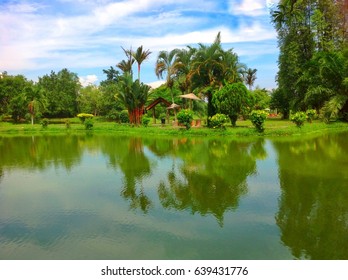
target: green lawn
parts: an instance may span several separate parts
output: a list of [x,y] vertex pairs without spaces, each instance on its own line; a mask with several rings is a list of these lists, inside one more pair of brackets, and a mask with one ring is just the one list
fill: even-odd
[[[265,122],[265,129],[264,133],[258,133],[249,120],[243,121],[237,121],[237,126],[235,127],[228,125],[225,130],[217,129],[209,129],[203,125],[200,127],[192,127],[189,131],[182,127],[175,127],[170,124],[161,125],[160,123],[154,124],[150,123],[149,127],[133,127],[129,125],[115,123],[96,119],[94,123],[93,133],[137,135],[151,134],[158,135],[176,135],[219,136],[245,137],[256,136],[266,136],[270,137],[277,136],[314,134],[329,131],[343,131],[348,130],[348,123],[336,122],[328,124],[318,121],[311,123],[305,123],[302,128],[298,128],[289,120],[269,119]],[[51,120],[47,128],[44,129],[40,124],[14,124],[6,122],[0,122],[0,134],[36,134],[59,133],[86,133],[85,126],[75,119],[71,119],[71,128],[67,129],[64,121],[55,120]]]

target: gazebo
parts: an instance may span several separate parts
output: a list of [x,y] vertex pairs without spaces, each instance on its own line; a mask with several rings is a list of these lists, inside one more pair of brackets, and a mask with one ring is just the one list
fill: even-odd
[[[156,99],[144,109],[148,110],[146,111],[153,109],[153,121],[154,125],[156,123],[155,108],[159,103],[161,103],[165,104],[167,108],[171,106],[172,104],[172,103],[161,97],[160,97]],[[168,118],[168,110],[167,112],[167,120]]]

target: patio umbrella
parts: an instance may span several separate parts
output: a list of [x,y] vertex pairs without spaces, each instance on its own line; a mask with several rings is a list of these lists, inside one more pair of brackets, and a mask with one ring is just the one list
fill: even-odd
[[192,109],[192,100],[196,100],[203,101],[193,93],[189,93],[189,94],[180,95],[178,96],[182,98],[189,99],[190,101],[190,109]]

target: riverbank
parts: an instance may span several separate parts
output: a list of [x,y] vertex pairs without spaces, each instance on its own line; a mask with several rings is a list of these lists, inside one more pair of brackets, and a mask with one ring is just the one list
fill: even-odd
[[[218,136],[241,137],[267,137],[294,136],[323,133],[331,131],[348,131],[348,123],[336,122],[328,124],[318,121],[311,123],[307,123],[301,128],[296,127],[291,121],[275,119],[270,119],[265,122],[265,130],[262,134],[257,132],[249,120],[243,121],[238,121],[236,128],[229,125],[224,130],[220,129],[210,129],[204,126],[198,127],[194,127],[188,130],[182,127],[175,127],[171,125],[151,124],[147,127],[133,127],[129,125],[103,121],[98,120],[94,121],[94,128],[89,132],[107,134],[138,135],[159,135],[198,136]],[[71,122],[69,129],[64,123],[50,123],[47,128],[43,128],[40,124],[15,124],[4,122],[0,122],[0,135],[22,135],[52,134],[81,133],[87,133],[83,124],[76,122]]]

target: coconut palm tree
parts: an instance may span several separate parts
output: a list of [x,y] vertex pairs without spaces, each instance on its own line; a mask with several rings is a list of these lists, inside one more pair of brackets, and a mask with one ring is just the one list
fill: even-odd
[[177,68],[175,65],[176,57],[179,50],[178,49],[174,49],[170,52],[166,51],[160,51],[158,55],[155,68],[155,72],[157,77],[163,79],[163,76],[165,72],[166,74],[166,84],[168,88],[170,88],[171,95],[172,99],[172,103],[174,103],[174,98],[172,89],[174,84],[174,80],[176,76],[177,72]]
[[253,86],[255,81],[257,78],[256,74],[257,70],[258,69],[254,69],[248,68],[248,69],[244,74],[244,81],[248,86],[250,91],[252,90],[252,86]]
[[138,65],[138,79],[140,82],[140,70],[142,62],[148,58],[151,53],[149,49],[145,51],[143,50],[143,46],[139,46],[136,51],[131,53],[133,58],[134,58]]

